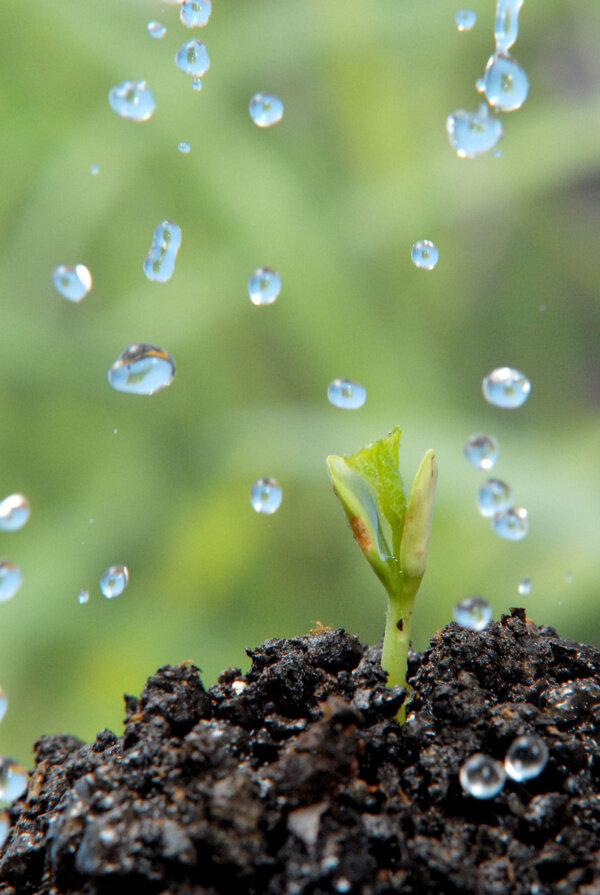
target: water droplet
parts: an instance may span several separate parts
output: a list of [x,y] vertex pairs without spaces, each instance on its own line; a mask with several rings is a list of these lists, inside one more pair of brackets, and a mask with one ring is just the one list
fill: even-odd
[[526,595],[531,593],[532,587],[532,583],[531,579],[527,577],[523,577],[519,582],[518,587],[518,593],[522,595]]
[[202,89],[202,81],[199,77],[195,77],[192,81],[192,89],[197,92],[201,91]]
[[542,314],[543,313],[547,310],[547,305],[543,303],[539,305],[539,310]]
[[505,783],[506,775],[503,764],[482,753],[476,753],[463,763],[460,769],[459,776],[460,783],[464,791],[475,798],[482,799],[492,798],[499,793]]
[[18,591],[22,585],[22,574],[20,568],[14,563],[8,560],[2,560],[0,563],[0,602],[4,602],[12,598]]
[[7,497],[0,502],[0,530],[9,531],[14,531],[23,527],[29,519],[30,513],[30,507],[28,499],[22,494],[16,493]]
[[506,112],[515,110],[521,107],[527,98],[529,87],[529,82],[526,74],[522,67],[511,57],[507,54],[497,54],[490,57],[486,67],[484,78],[485,94],[489,104],[497,110]]
[[208,22],[211,12],[211,3],[207,0],[183,0],[180,10],[180,19],[183,25],[189,28],[205,26]]
[[514,781],[521,782],[537,777],[545,767],[548,759],[548,748],[544,740],[536,736],[526,735],[515,739],[508,751],[504,761],[504,765],[506,772]]
[[8,837],[10,829],[10,816],[7,810],[2,810],[0,813],[0,847],[1,849]]
[[89,593],[86,589],[81,589],[78,593],[77,597],[78,603],[82,605],[85,604],[89,601]]
[[523,0],[497,0],[495,24],[495,34],[496,48],[497,52],[506,52],[516,41],[518,34],[518,16]]
[[531,384],[525,375],[516,369],[505,367],[501,367],[494,370],[482,380],[482,389],[485,399],[492,405],[503,408],[515,408],[521,406],[528,399],[531,389]]
[[492,618],[492,608],[489,602],[480,596],[474,595],[456,604],[453,610],[454,620],[463,628],[474,631],[483,631]]
[[186,154],[190,152],[191,151],[191,147],[189,143],[183,141],[178,143],[178,149],[181,153]]
[[439,256],[439,252],[434,243],[427,239],[421,240],[414,243],[411,250],[411,258],[414,264],[419,268],[426,270],[432,270],[438,262]]
[[341,409],[349,409],[354,410],[363,406],[367,396],[366,389],[358,383],[348,379],[339,378],[332,381],[329,385],[327,391],[327,396],[329,401],[332,405]]
[[240,680],[236,680],[232,682],[231,687],[234,694],[239,695],[247,689],[248,685],[245,681]]
[[501,537],[505,539],[515,541],[520,540],[526,536],[529,529],[528,514],[526,508],[510,508],[496,514],[492,521],[493,530]]
[[160,347],[144,343],[136,343],[125,349],[109,370],[108,377],[110,385],[116,390],[135,394],[152,395],[157,391],[168,386],[172,383],[176,370],[175,363],[170,354]]
[[478,509],[481,515],[485,517],[490,517],[508,508],[511,504],[513,495],[510,486],[504,482],[498,479],[490,478],[485,481],[478,491],[477,500]]
[[483,434],[473,434],[466,442],[464,446],[464,453],[468,460],[475,466],[485,470],[491,469],[494,465],[498,457],[499,450],[497,441],[494,437]]
[[489,116],[487,106],[482,104],[476,112],[468,112],[464,110],[458,110],[449,115],[446,122],[446,128],[450,144],[460,158],[474,158],[493,149],[502,137],[503,133],[502,123],[497,119]]
[[334,887],[336,891],[341,895],[345,895],[351,890],[352,886],[350,881],[345,877],[339,877],[336,881]]
[[476,23],[477,15],[475,11],[470,9],[461,9],[455,13],[455,20],[458,31],[461,32],[470,31]]
[[5,757],[0,759],[0,801],[8,803],[13,801],[21,796],[27,788],[28,776],[26,769],[22,766],[9,758]]
[[99,173],[99,167],[97,164],[93,164],[90,168],[90,173],[95,176]]
[[0,686],[0,722],[4,717],[7,710],[8,704],[6,696],[2,688]]
[[250,490],[250,501],[253,508],[256,512],[266,514],[272,514],[278,510],[282,500],[282,490],[279,484],[274,478],[264,477],[255,481]]
[[181,244],[181,230],[177,224],[168,220],[163,220],[154,230],[152,243],[143,265],[144,273],[149,280],[156,282],[167,282],[174,272],[176,258]]
[[251,301],[257,306],[271,304],[276,300],[280,293],[281,289],[281,280],[279,274],[275,271],[269,268],[258,268],[250,277],[248,281],[248,290]]
[[193,39],[182,45],[175,55],[175,62],[178,67],[187,74],[192,76],[201,77],[210,68],[210,61],[205,44]]
[[100,588],[104,596],[109,599],[116,597],[122,594],[127,586],[129,578],[129,571],[126,565],[113,565],[106,569],[100,579]]
[[147,23],[147,28],[148,34],[152,37],[156,39],[161,39],[165,36],[167,32],[167,28],[159,21],[152,20]]
[[573,582],[574,578],[573,574],[571,572],[567,572],[566,574],[565,572],[565,582],[569,584]]
[[282,101],[277,96],[264,92],[258,92],[250,99],[249,111],[252,121],[259,127],[264,128],[272,126],[281,120],[283,116],[284,109]]
[[109,102],[112,109],[123,118],[136,121],[146,121],[153,115],[156,105],[153,95],[146,81],[142,80],[139,81],[125,81],[109,89]]
[[92,287],[92,277],[88,268],[82,264],[78,264],[73,266],[61,265],[55,267],[52,274],[54,285],[58,292],[64,297],[73,302],[79,302],[89,293]]

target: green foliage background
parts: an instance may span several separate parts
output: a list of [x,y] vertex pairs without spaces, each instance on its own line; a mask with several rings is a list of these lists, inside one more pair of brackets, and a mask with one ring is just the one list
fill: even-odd
[[[524,602],[531,617],[575,638],[600,643],[598,594],[599,300],[600,69],[597,56],[600,10],[597,0],[525,2],[515,56],[529,72],[531,94],[522,110],[506,115],[502,157],[459,160],[449,147],[443,126],[449,111],[477,106],[474,84],[493,48],[494,0],[473,0],[479,21],[472,33],[458,34],[449,0],[303,0],[217,0],[209,26],[199,34],[180,26],[177,7],[147,0],[83,0],[55,3],[2,0],[0,72],[2,210],[0,368],[0,492],[25,491],[32,504],[32,519],[21,532],[0,534],[0,554],[23,567],[24,588],[0,609],[0,680],[10,704],[0,730],[0,750],[30,763],[30,745],[39,734],[65,730],[89,739],[104,725],[120,730],[123,691],[137,693],[156,666],[192,658],[209,684],[223,667],[248,663],[243,651],[268,637],[305,633],[317,619],[377,641],[383,629],[384,592],[356,549],[327,481],[326,454],[351,452],[399,424],[403,427],[402,468],[408,485],[425,448],[435,447],[441,467],[429,565],[416,607],[415,636],[418,647],[450,619],[452,604],[473,592],[490,598],[496,615]],[[493,473],[508,480],[530,514],[531,534],[515,545],[498,539],[475,509],[476,490],[485,476],[465,462],[465,438],[479,430],[497,435],[502,453]],[[107,384],[107,369],[125,347],[138,340],[162,345],[175,357],[178,373],[172,386],[150,398],[115,393]],[[147,282],[141,268],[155,225],[170,217],[182,226],[183,242],[174,277],[166,286]],[[500,364],[516,366],[532,379],[532,397],[519,411],[488,407],[480,392],[481,377]],[[142,125],[121,119],[108,108],[107,89],[124,79],[147,78],[157,100],[155,117]],[[56,263],[87,263],[94,276],[94,290],[80,306],[56,294],[50,276]],[[172,61],[176,48],[194,36],[206,41],[212,63],[199,95]],[[260,264],[279,270],[284,290],[274,307],[254,308],[247,297],[246,278]],[[357,379],[368,388],[367,405],[356,413],[338,411],[326,401],[326,384],[338,375]],[[267,132],[254,127],[247,113],[249,97],[262,88],[278,93],[285,102],[285,119]],[[275,475],[284,487],[283,505],[274,517],[259,517],[249,508],[248,489],[260,475]],[[121,598],[107,602],[97,590],[100,572],[117,561],[130,566],[130,586]],[[432,238],[441,258],[431,274],[414,268],[409,249],[417,238]],[[147,36],[146,22],[164,20],[169,34],[160,42]],[[533,579],[532,595],[520,598],[516,585],[523,574]],[[90,588],[90,604],[77,605],[78,589]],[[176,151],[180,139],[192,143],[189,156]]]

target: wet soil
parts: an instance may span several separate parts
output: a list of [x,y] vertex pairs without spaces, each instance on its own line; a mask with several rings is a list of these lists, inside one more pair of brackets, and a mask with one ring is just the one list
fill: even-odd
[[[148,679],[139,699],[127,695],[124,733],[120,737],[104,729],[89,746],[68,735],[42,737],[35,745],[35,766],[27,793],[11,807],[12,830],[0,858],[0,895],[67,895],[134,895],[321,895],[325,893],[483,895],[600,895],[600,650],[560,638],[552,628],[534,626],[520,609],[480,633],[468,632],[452,623],[435,636],[428,651],[410,656],[411,701],[406,725],[400,727],[393,719],[406,694],[399,688],[386,689],[378,647],[368,647],[342,630],[317,632],[288,640],[270,640],[250,652],[252,667],[246,675],[229,668],[207,692],[194,665],[165,666]],[[549,762],[539,776],[525,783],[508,782],[496,797],[481,801],[463,792],[457,776],[462,762],[478,750],[502,761],[516,735],[540,735],[549,748]]]

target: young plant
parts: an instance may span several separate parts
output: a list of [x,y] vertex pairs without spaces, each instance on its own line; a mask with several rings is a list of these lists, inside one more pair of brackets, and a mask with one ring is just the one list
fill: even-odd
[[[397,426],[389,435],[370,444],[350,457],[328,456],[327,461],[328,470],[335,492],[341,501],[355,539],[388,593],[389,600],[382,655],[382,667],[388,674],[388,686],[402,685],[411,693],[405,679],[414,601],[425,571],[437,474],[437,464],[433,450],[427,450],[416,474],[408,501],[399,470],[399,447],[401,431]],[[401,724],[405,719],[405,703],[397,715]]]

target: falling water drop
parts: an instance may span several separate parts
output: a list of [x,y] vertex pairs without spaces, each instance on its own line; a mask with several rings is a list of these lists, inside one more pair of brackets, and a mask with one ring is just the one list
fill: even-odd
[[187,74],[197,77],[201,77],[210,68],[210,61],[205,44],[200,42],[196,39],[192,39],[181,46],[175,55],[175,62],[178,67]]
[[454,620],[463,628],[474,631],[483,631],[492,618],[492,608],[489,602],[480,596],[474,595],[460,602],[455,605],[453,610]]
[[143,265],[144,273],[149,280],[162,283],[168,281],[173,274],[177,255],[181,244],[181,229],[176,223],[164,219],[154,230],[152,243]]
[[497,0],[495,23],[495,39],[497,52],[506,52],[516,41],[518,34],[518,16],[523,0]]
[[526,595],[531,593],[532,587],[532,581],[529,577],[524,577],[519,581],[518,588],[518,593],[521,595]]
[[281,289],[281,279],[278,273],[270,268],[263,267],[255,270],[248,280],[248,288],[249,296],[253,304],[258,306],[271,304],[276,300],[280,293]]
[[2,560],[0,563],[0,602],[5,602],[13,597],[18,591],[22,585],[22,574],[20,569],[14,562],[7,560]]
[[192,81],[192,89],[197,92],[200,92],[202,89],[202,80],[198,77],[194,77]]
[[464,110],[458,110],[447,117],[446,128],[450,144],[460,158],[474,158],[493,149],[502,137],[503,131],[502,123],[497,119],[489,116],[487,105],[481,104],[476,112],[468,112]]
[[100,588],[103,595],[108,599],[116,597],[122,594],[127,586],[129,578],[129,571],[126,565],[112,565],[104,571],[100,579]]
[[511,487],[499,479],[491,478],[485,481],[478,491],[477,500],[478,509],[481,515],[485,517],[490,517],[506,509],[511,505],[513,496]]
[[505,783],[506,775],[503,765],[499,762],[481,753],[476,753],[464,762],[460,769],[459,776],[460,783],[464,791],[475,798],[482,799],[492,798],[499,793]]
[[180,19],[183,25],[189,28],[205,26],[208,22],[212,10],[210,0],[183,0],[180,10]]
[[12,802],[23,794],[27,788],[28,774],[25,768],[11,759],[6,757],[0,758],[0,801],[7,803]]
[[92,164],[90,168],[90,173],[95,176],[99,173],[99,166],[96,164]]
[[125,81],[109,89],[109,102],[111,107],[120,117],[136,121],[146,121],[153,115],[156,105],[154,98],[146,80],[138,81]]
[[77,599],[80,605],[86,604],[89,600],[89,591],[85,590],[86,589],[82,589],[78,592]]
[[148,22],[147,27],[148,34],[152,37],[156,39],[161,39],[167,34],[167,29],[162,23],[158,21],[153,20]]
[[92,287],[92,277],[88,268],[82,264],[78,264],[73,266],[63,265],[59,265],[54,268],[52,276],[54,285],[58,292],[65,298],[73,302],[78,302],[88,295]]
[[327,396],[329,401],[332,405],[341,409],[347,409],[354,410],[363,406],[366,400],[367,395],[366,390],[362,385],[354,381],[347,379],[340,378],[332,381],[329,385],[327,391]]
[[515,781],[521,782],[535,778],[541,773],[547,762],[549,753],[546,743],[539,737],[531,735],[524,735],[514,740],[508,751],[504,761],[504,766],[507,774]]
[[426,270],[432,270],[437,264],[439,257],[439,251],[432,241],[427,239],[421,240],[414,243],[411,250],[411,258],[416,267]]
[[0,686],[0,722],[4,717],[7,710],[8,704],[6,696],[2,688]]
[[178,143],[178,150],[183,154],[187,154],[191,151],[191,147],[189,143],[183,141]]
[[514,368],[502,367],[494,370],[483,379],[482,386],[483,395],[490,404],[502,408],[508,409],[520,407],[528,399],[531,389],[531,383],[524,374]]
[[491,436],[483,434],[473,434],[466,442],[464,446],[464,453],[468,460],[475,466],[485,470],[491,469],[494,465],[498,457],[498,444],[495,438]]
[[528,514],[526,508],[511,508],[498,513],[493,517],[492,526],[495,532],[501,537],[507,540],[515,541],[520,540],[526,536],[529,529]]
[[284,110],[283,104],[280,98],[272,94],[265,92],[258,92],[251,97],[249,108],[249,113],[252,120],[258,127],[265,128],[272,126],[281,120],[283,116]]
[[526,74],[522,67],[508,54],[496,53],[489,60],[486,67],[484,78],[484,84],[485,94],[489,104],[497,110],[505,112],[512,111],[520,108],[527,98],[529,87],[529,82]]
[[29,502],[26,496],[19,493],[10,495],[0,502],[0,530],[9,531],[14,531],[23,527],[29,519],[30,513],[30,507]]
[[266,514],[272,514],[276,512],[281,504],[282,498],[282,490],[280,484],[273,478],[267,477],[257,479],[253,484],[250,491],[250,502],[254,510],[259,513]]
[[472,30],[476,23],[477,15],[475,11],[470,9],[461,9],[455,13],[455,20],[458,31],[463,32]]
[[157,391],[170,385],[174,378],[176,370],[175,363],[171,355],[162,348],[145,343],[136,343],[125,349],[109,370],[108,379],[111,386],[118,391],[144,395],[152,395]]

